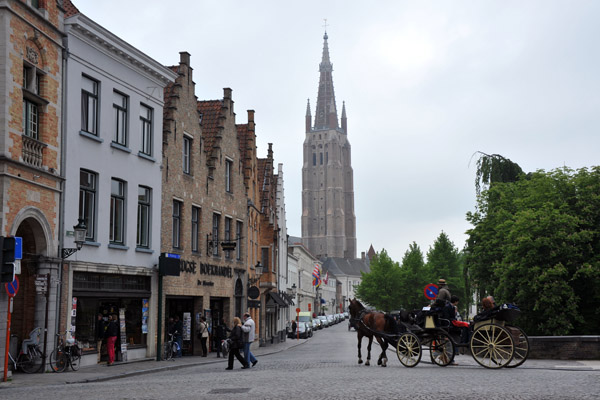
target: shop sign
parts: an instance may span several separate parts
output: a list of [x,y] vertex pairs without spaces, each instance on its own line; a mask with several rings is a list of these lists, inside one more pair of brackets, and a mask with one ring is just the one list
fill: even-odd
[[197,285],[200,286],[214,286],[214,282],[210,281],[197,280]]
[[221,276],[231,278],[234,276],[232,267],[215,265],[203,263],[198,263],[194,261],[180,260],[180,265],[179,267],[181,272],[193,274],[199,273],[203,275]]

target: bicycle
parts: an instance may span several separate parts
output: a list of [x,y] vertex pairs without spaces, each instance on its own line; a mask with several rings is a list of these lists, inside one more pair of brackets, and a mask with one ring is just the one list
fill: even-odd
[[174,356],[179,352],[180,346],[179,348],[179,343],[175,340],[175,336],[178,332],[177,331],[173,333],[168,333],[169,339],[164,345],[163,361],[164,360],[173,360]]
[[50,363],[51,367],[54,372],[63,372],[70,366],[73,371],[77,371],[80,367],[81,355],[81,351],[75,339],[74,338],[66,339],[66,344],[62,337],[67,335],[67,331],[65,334],[56,334],[58,340],[58,344],[51,354],[50,359]]
[[37,327],[30,332],[29,339],[24,339],[21,345],[21,350],[16,360],[12,356],[9,351],[8,355],[13,364],[15,370],[19,367],[23,372],[31,374],[39,372],[43,367],[45,358],[39,346],[39,337],[41,334],[41,328]]

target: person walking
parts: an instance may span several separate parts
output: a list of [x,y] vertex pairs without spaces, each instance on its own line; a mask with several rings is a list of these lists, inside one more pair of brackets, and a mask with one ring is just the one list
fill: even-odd
[[216,346],[217,358],[220,358],[220,356],[222,352],[222,341],[227,338],[227,332],[229,332],[230,331],[225,322],[223,318],[221,318],[218,324],[215,329],[215,341]]
[[250,350],[250,347],[255,338],[255,324],[251,317],[249,313],[244,313],[244,323],[242,327],[244,334],[244,356],[246,364],[252,363],[252,366],[255,366],[258,361],[257,360]]
[[206,319],[205,317],[201,317],[198,329],[198,334],[197,336],[200,340],[202,351],[202,357],[207,357],[208,350],[207,349],[207,340],[209,336],[208,323],[207,325]]
[[101,363],[101,351],[103,340],[105,336],[106,325],[106,321],[104,321],[104,317],[102,313],[98,313],[96,324],[95,334],[96,338],[98,355],[97,356],[97,363]]
[[234,355],[242,365],[242,369],[246,369],[250,367],[246,360],[240,355],[239,351],[244,345],[243,334],[241,321],[237,316],[233,320],[233,327],[230,334],[230,339],[231,341],[228,358],[228,366],[226,370],[233,370]]
[[107,345],[108,361],[107,366],[113,366],[115,359],[115,348],[117,337],[119,332],[119,328],[117,315],[114,314],[109,317],[110,318],[108,324],[106,328],[105,337],[107,341]]

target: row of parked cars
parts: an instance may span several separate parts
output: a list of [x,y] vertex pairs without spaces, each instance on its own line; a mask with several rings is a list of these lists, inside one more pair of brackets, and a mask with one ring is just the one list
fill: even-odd
[[297,328],[294,333],[289,327],[288,338],[295,338],[299,335],[300,338],[307,338],[312,337],[315,331],[321,329],[326,328],[341,322],[348,318],[348,312],[343,313],[324,315],[313,317],[310,312],[301,312],[298,317]]

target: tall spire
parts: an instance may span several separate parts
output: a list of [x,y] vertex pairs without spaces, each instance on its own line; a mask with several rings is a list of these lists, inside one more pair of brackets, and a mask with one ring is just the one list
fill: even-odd
[[312,118],[310,108],[310,101],[311,100],[307,99],[307,107],[305,119],[305,125],[306,133],[310,132],[311,130],[312,122]]
[[344,100],[343,104],[341,120],[341,127],[345,134],[346,133],[347,135],[347,120],[346,113],[345,102]]
[[334,129],[338,128],[338,120],[335,99],[334,89],[332,77],[333,66],[330,60],[328,45],[328,36],[326,30],[323,37],[324,41],[322,59],[320,66],[320,77],[317,102],[314,129]]

